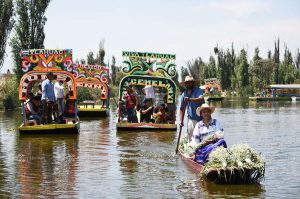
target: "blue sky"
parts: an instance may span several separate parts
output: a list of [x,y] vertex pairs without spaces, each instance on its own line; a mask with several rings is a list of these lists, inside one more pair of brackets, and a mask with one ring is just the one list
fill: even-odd
[[[141,0],[52,0],[46,13],[47,21],[45,28],[46,37],[45,42],[45,48],[73,48],[74,59],[86,58],[87,53],[91,51],[96,53],[100,40],[105,39],[106,61],[115,55],[119,65],[122,60],[121,54],[123,50],[177,54],[177,66],[184,66],[186,62],[200,56],[204,61],[208,61],[209,56],[213,53],[213,49],[217,44],[224,49],[230,47],[232,41],[237,51],[244,48],[248,51],[249,59],[253,56],[254,48],[258,46],[262,57],[266,57],[268,49],[273,51],[275,39],[279,37],[281,41],[281,50],[283,50],[283,43],[287,45],[293,54],[300,45],[300,1],[296,0],[180,0],[153,0],[149,1]],[[10,48],[8,47],[5,62],[0,72],[12,67]]]

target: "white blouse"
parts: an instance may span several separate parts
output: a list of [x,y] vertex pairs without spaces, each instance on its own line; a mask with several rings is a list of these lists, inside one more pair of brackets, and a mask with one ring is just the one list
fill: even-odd
[[213,117],[210,122],[208,127],[204,124],[203,120],[199,121],[195,126],[193,133],[192,139],[191,141],[191,145],[194,146],[198,145],[201,141],[210,135],[218,131],[223,131],[223,126],[217,119],[213,119]]

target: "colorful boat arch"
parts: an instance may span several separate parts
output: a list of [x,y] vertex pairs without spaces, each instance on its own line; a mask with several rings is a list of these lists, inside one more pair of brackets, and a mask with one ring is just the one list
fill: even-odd
[[[24,101],[27,99],[28,91],[31,87],[31,84],[35,82],[40,82],[46,79],[46,75],[49,71],[30,71],[22,76],[19,86],[19,99],[20,101]],[[76,84],[74,76],[70,73],[66,71],[53,71],[53,73],[57,80],[61,80],[65,81],[67,86],[69,95],[69,99],[73,100],[77,100]]]
[[76,85],[79,87],[84,87],[98,89],[100,90],[100,100],[104,100],[108,99],[108,79],[109,69],[103,66],[97,65],[81,64],[77,64],[74,71],[73,72],[76,79]]

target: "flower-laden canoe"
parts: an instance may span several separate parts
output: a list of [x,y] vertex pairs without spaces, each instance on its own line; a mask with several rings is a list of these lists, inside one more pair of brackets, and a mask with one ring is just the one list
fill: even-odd
[[85,99],[78,103],[78,111],[79,111],[78,115],[81,117],[107,116],[109,111],[109,90],[108,79],[109,69],[104,66],[97,65],[81,64],[77,64],[73,72],[76,79],[76,83],[77,87],[82,87],[92,89],[96,92],[99,92],[99,100],[91,99]]
[[159,130],[176,130],[176,85],[171,78],[176,75],[175,64],[175,60],[176,56],[172,54],[146,53],[142,52],[135,52],[123,51],[123,64],[122,71],[126,76],[121,81],[119,87],[119,99],[117,117],[117,129],[120,130],[138,129]]
[[201,178],[206,178],[216,183],[225,184],[251,184],[260,182],[264,178],[265,168],[265,163],[261,155],[256,152],[253,148],[246,144],[241,144],[235,145],[230,148],[219,147],[212,151],[209,155],[208,162],[203,165],[197,163],[189,156],[190,150],[186,139],[182,139],[180,143],[179,151],[179,155],[183,160],[191,169],[199,174]]
[[[75,79],[72,73],[73,68],[72,53],[72,49],[57,49],[53,50],[47,49],[30,49],[28,50],[21,50],[21,68],[23,73],[19,86],[19,99],[22,105],[22,123],[19,129],[20,133],[78,133],[80,127],[77,115],[76,102],[77,96]],[[58,105],[57,95],[54,86],[54,81],[60,82],[61,88],[61,103]]]

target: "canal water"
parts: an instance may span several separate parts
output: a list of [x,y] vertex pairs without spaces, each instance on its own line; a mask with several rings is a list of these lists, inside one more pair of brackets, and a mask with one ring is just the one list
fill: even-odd
[[0,112],[0,198],[246,198],[295,198],[300,192],[300,101],[294,102],[251,102],[234,98],[215,103],[216,110],[213,116],[221,120],[225,128],[225,138],[229,146],[240,143],[248,143],[265,157],[266,165],[265,179],[259,184],[251,185],[218,185],[199,179],[198,175],[188,168],[185,164],[175,153],[177,131],[159,132],[134,131],[128,132],[116,132],[115,121],[115,107],[112,106],[109,118],[87,119],[81,119],[81,131],[79,135],[19,135],[16,130],[21,120],[18,112]]

